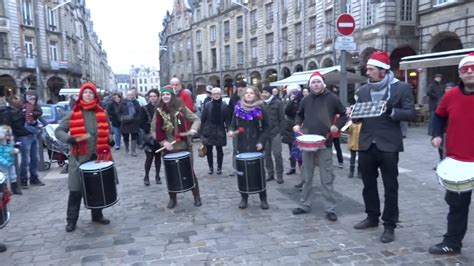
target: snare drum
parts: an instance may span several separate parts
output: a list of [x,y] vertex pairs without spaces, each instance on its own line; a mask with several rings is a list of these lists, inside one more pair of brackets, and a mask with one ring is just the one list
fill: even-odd
[[266,185],[264,169],[263,154],[259,152],[251,152],[249,153],[243,153],[236,155],[236,163],[238,182],[238,191],[242,193],[248,193],[248,194],[261,192],[266,189]]
[[[9,221],[10,217],[10,213],[9,213],[7,208],[7,204],[2,204],[3,207],[0,207],[0,229],[6,226]],[[8,191],[7,184],[7,180],[3,173],[0,172],[0,200],[4,201],[3,200],[4,196],[8,196],[9,195],[4,195],[4,193],[9,193]]]
[[179,193],[188,191],[194,188],[195,186],[191,161],[191,156],[190,152],[186,151],[171,153],[166,155],[163,157],[165,169],[166,180],[167,182],[168,192],[172,192]]
[[82,178],[84,204],[87,209],[100,209],[109,207],[118,202],[116,183],[116,175],[115,168],[112,161],[100,162],[90,161],[79,166]]
[[306,151],[315,151],[319,149],[325,148],[326,146],[325,138],[322,136],[318,135],[306,134],[307,135],[302,135],[297,137],[296,140],[297,147],[301,150]]
[[471,191],[474,187],[474,162],[465,162],[459,161],[449,157],[446,157],[437,167],[436,172],[438,177],[439,183],[443,186],[448,190],[454,192],[466,192]]

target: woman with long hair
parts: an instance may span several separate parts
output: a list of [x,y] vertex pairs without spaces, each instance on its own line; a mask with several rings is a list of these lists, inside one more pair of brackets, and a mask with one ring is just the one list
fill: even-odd
[[213,155],[213,147],[215,146],[217,154],[217,174],[222,175],[223,153],[223,146],[226,146],[227,142],[226,133],[226,129],[229,125],[226,113],[227,105],[222,101],[221,94],[222,93],[220,88],[213,88],[211,91],[211,100],[205,104],[202,112],[201,119],[202,126],[201,129],[201,138],[203,145],[206,145],[207,153],[207,159],[209,167],[209,174],[214,174]]
[[[106,112],[100,105],[100,99],[98,95],[96,87],[93,83],[87,82],[81,86],[78,99],[73,110],[61,122],[55,132],[57,139],[63,142],[71,145],[71,152],[68,161],[68,186],[70,191],[67,206],[67,219],[66,232],[71,232],[75,230],[77,221],[79,216],[82,194],[81,189],[81,174],[79,168],[81,164],[92,160],[103,161],[112,161],[110,146],[114,146],[112,132],[108,122]],[[91,209],[92,221],[101,224],[109,224],[110,220],[103,218],[102,209]]]
[[[166,149],[165,153],[173,153],[181,151],[187,151],[191,153],[191,159],[192,157],[192,141],[191,136],[199,131],[200,119],[185,106],[182,100],[177,97],[173,89],[163,87],[161,90],[161,98],[157,105],[156,112],[151,123],[151,132],[158,143]],[[197,208],[202,205],[200,197],[199,188],[196,175],[193,170],[193,175],[195,186],[192,190],[194,198],[194,204]],[[169,196],[170,200],[167,207],[171,209],[175,207],[177,203],[177,192],[169,192]],[[186,126],[191,122],[190,129]]]
[[[235,137],[237,140],[237,154],[253,152],[263,152],[263,145],[268,138],[269,132],[268,118],[263,108],[263,102],[260,97],[260,93],[256,87],[247,87],[241,100],[236,104],[232,120],[228,134],[229,137]],[[259,192],[262,209],[268,209],[267,197],[266,190]],[[241,201],[238,208],[244,209],[247,208],[249,193],[241,193]],[[262,176],[263,180],[264,181],[266,177]],[[239,132],[237,136],[235,132]]]
[[155,180],[157,184],[161,184],[160,172],[161,164],[161,152],[155,154],[155,151],[159,148],[159,144],[156,141],[151,135],[150,130],[151,126],[151,122],[156,111],[159,100],[160,92],[156,89],[151,89],[147,94],[148,104],[142,107],[140,111],[140,127],[143,131],[145,135],[144,140],[144,150],[146,158],[144,166],[145,170],[145,174],[144,181],[145,186],[150,186],[149,174],[153,161],[155,161]]

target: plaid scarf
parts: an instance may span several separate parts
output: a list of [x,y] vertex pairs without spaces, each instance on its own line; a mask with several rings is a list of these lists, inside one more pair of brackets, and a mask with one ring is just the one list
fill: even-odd
[[[84,135],[88,133],[85,124],[83,115],[82,110],[92,110],[95,112],[97,124],[97,138],[96,145],[97,161],[103,160],[106,161],[111,161],[111,155],[110,148],[108,144],[109,127],[106,115],[105,110],[96,103],[98,101],[86,102],[81,99],[77,102],[71,115],[70,124],[70,132],[71,136],[75,138]],[[88,146],[86,140],[74,144],[71,151],[73,155],[86,155],[88,152]]]

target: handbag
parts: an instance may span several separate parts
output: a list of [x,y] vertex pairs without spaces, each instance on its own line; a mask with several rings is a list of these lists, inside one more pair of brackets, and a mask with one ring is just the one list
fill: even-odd
[[205,157],[207,154],[207,147],[205,145],[201,144],[198,148],[198,156],[201,157]]

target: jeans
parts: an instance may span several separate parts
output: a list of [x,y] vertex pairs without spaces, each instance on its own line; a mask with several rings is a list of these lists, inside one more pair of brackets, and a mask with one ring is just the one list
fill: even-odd
[[38,142],[37,138],[33,135],[26,136],[18,137],[18,141],[21,142],[20,149],[21,156],[20,171],[19,175],[21,180],[25,182],[28,178],[28,167],[30,174],[30,180],[38,178],[37,170],[38,158]]
[[17,182],[17,176],[14,163],[8,167],[0,166],[0,171],[4,172],[6,176],[10,183],[14,183]]
[[398,152],[384,152],[378,149],[374,142],[367,151],[359,151],[359,164],[362,176],[364,186],[363,191],[363,195],[367,216],[373,221],[378,221],[380,214],[380,201],[378,192],[377,179],[379,175],[378,169],[380,168],[385,194],[385,201],[382,219],[384,222],[384,226],[395,228],[399,218],[398,195],[398,166],[399,156]]
[[120,127],[112,127],[113,129],[113,133],[114,137],[115,145],[116,148],[120,148],[121,144],[121,134]]

